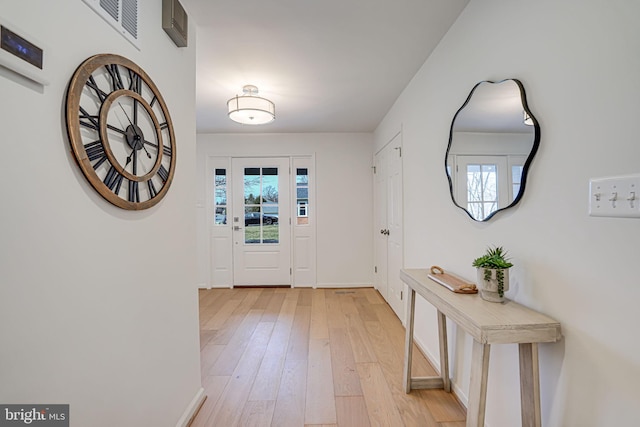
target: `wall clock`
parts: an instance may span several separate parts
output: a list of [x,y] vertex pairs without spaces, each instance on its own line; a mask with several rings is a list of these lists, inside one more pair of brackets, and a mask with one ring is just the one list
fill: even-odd
[[131,60],[114,54],[98,54],[87,59],[77,69],[70,80],[66,100],[66,125],[72,151],[83,174],[100,195],[113,204],[126,210],[140,210],[154,206],[165,196],[173,178],[176,160],[175,135],[168,109],[157,87],[146,73]]

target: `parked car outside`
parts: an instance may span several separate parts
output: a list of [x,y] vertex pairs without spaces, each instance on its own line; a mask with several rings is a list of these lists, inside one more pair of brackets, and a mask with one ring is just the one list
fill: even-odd
[[[259,212],[250,212],[245,214],[245,226],[254,225],[260,225],[261,213]],[[269,214],[262,214],[262,223],[265,225],[278,224],[278,219],[277,215]]]

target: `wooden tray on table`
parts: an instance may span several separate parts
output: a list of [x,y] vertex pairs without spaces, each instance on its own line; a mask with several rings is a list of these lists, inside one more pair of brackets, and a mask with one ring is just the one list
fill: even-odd
[[455,293],[474,294],[478,293],[477,286],[459,277],[449,273],[446,273],[440,266],[432,266],[430,269],[430,274],[427,274],[428,278],[443,286],[451,291]]

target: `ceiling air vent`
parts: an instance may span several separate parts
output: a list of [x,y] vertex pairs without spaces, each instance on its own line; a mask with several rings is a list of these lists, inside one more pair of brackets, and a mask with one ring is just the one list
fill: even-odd
[[138,34],[138,0],[81,0],[90,7],[108,23],[137,48],[140,49]]

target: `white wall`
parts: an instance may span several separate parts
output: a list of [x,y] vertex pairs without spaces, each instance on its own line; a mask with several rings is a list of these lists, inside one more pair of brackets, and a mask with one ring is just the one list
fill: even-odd
[[[372,286],[373,249],[371,208],[372,204],[372,157],[373,135],[361,133],[313,133],[309,134],[197,134],[198,183],[197,198],[200,202],[206,200],[205,181],[208,177],[205,167],[207,156],[273,156],[310,155],[315,153],[316,165],[317,220],[317,286]],[[207,237],[205,209],[198,209],[199,271],[198,283],[207,283],[208,277],[206,262],[206,241]]]
[[[564,341],[540,346],[540,358],[543,425],[560,427],[629,426],[640,423],[637,407],[640,396],[640,343],[638,336],[640,290],[637,270],[640,221],[632,219],[591,218],[587,214],[588,178],[640,172],[640,145],[637,140],[638,97],[640,90],[640,2],[631,1],[567,0],[563,1],[473,0],[397,101],[375,133],[376,146],[380,146],[399,123],[403,124],[405,201],[405,242],[406,266],[417,268],[437,264],[470,280],[476,276],[470,262],[490,244],[504,245],[514,258],[514,287],[506,296],[558,319],[562,324]],[[541,145],[532,167],[524,198],[516,208],[503,212],[487,223],[475,223],[451,203],[443,166],[451,119],[477,81],[517,78],[524,83],[530,108],[541,124]],[[492,347],[486,422],[493,427],[520,425],[516,345],[501,345]],[[457,332],[451,339],[454,386],[467,398],[471,339]],[[418,303],[416,334],[429,351],[437,356],[436,319],[433,309],[423,301]]]
[[[175,426],[200,389],[197,302],[195,279],[194,157],[195,153],[195,48],[193,36],[189,48],[177,49],[161,28],[161,2],[139,2],[142,49],[138,51],[80,0],[51,1],[47,0],[16,1],[0,0],[1,17],[46,43],[45,69],[51,84],[42,90],[0,70],[0,157],[2,209],[0,219],[0,403],[69,403],[72,426]],[[128,57],[145,69],[163,93],[170,110],[177,137],[177,165],[174,181],[165,199],[156,206],[141,212],[124,211],[109,204],[88,184],[71,155],[64,122],[64,101],[67,84],[78,64],[95,53],[117,53]]]

